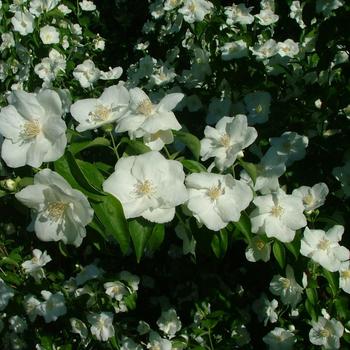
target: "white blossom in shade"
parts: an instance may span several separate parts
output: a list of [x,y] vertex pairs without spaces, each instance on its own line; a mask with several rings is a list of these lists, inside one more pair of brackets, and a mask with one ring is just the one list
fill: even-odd
[[274,237],[283,242],[289,242],[293,241],[295,235],[295,231],[307,225],[306,219],[303,213],[304,209],[301,199],[292,195],[287,195],[283,190],[279,190],[274,193],[256,197],[253,201],[256,207],[250,215],[253,233],[266,233],[267,237]]
[[294,276],[294,272],[291,266],[287,264],[286,271],[286,278],[279,275],[274,275],[269,288],[270,292],[275,295],[280,297],[283,304],[287,305],[291,305],[292,309],[295,309],[296,305],[302,300],[301,294],[303,293],[303,287],[299,285],[296,281]]
[[143,140],[144,144],[148,146],[151,150],[156,151],[160,151],[166,144],[170,144],[174,142],[174,138],[173,134],[171,130],[160,130],[153,134],[149,134],[147,133],[143,136]]
[[301,6],[300,1],[292,1],[291,5],[290,6],[290,14],[289,16],[297,22],[301,29],[304,29],[306,26],[302,19],[303,3]]
[[67,310],[65,303],[65,298],[61,292],[53,293],[49,291],[43,290],[41,294],[45,301],[38,306],[39,314],[44,317],[45,322],[48,323],[55,321],[61,316],[66,314]]
[[264,326],[266,326],[268,322],[275,323],[278,319],[278,315],[275,310],[276,310],[278,306],[278,302],[275,298],[271,301],[270,302],[265,293],[262,293],[259,299],[255,300],[252,306],[253,310],[257,315],[260,322],[264,322]]
[[94,11],[96,10],[96,6],[93,2],[93,1],[88,0],[84,0],[80,2],[79,3],[80,8],[84,11]]
[[59,1],[60,0],[31,0],[30,2],[30,6],[29,10],[33,15],[37,17],[41,15],[42,13],[50,11],[56,7],[58,5]]
[[170,11],[181,5],[183,2],[183,0],[165,0],[164,3],[164,10],[166,11]]
[[34,22],[34,16],[31,14],[27,10],[23,12],[21,11],[16,11],[14,15],[11,20],[12,26],[13,24],[13,30],[19,32],[21,36],[25,36],[33,32],[34,30],[34,26],[33,28]]
[[277,42],[273,39],[268,39],[268,40],[262,43],[257,43],[251,50],[253,54],[257,60],[264,60],[273,56],[277,54],[278,52]]
[[236,23],[242,24],[243,25],[252,24],[254,21],[254,16],[250,14],[250,13],[253,8],[254,7],[251,7],[247,8],[244,3],[237,4],[239,5],[234,4],[225,7],[225,15],[227,16],[226,23],[230,26]]
[[204,0],[184,0],[184,4],[183,5],[178,11],[179,13],[183,15],[184,19],[187,23],[191,23],[203,21],[204,17],[211,12],[214,6],[210,1]]
[[248,54],[247,43],[243,40],[237,40],[237,41],[225,43],[221,48],[220,46],[221,56],[222,60],[227,61],[234,59],[236,59],[248,56]]
[[329,189],[325,183],[318,183],[311,187],[306,186],[302,186],[292,191],[292,195],[296,196],[302,199],[304,206],[306,212],[310,212],[318,208],[324,204],[326,197],[329,193]]
[[170,309],[162,312],[161,317],[157,320],[157,324],[160,330],[165,334],[166,334],[169,339],[173,338],[177,332],[181,329],[182,325],[180,319],[177,315],[176,310],[173,308]]
[[123,69],[122,68],[118,66],[113,68],[111,67],[110,66],[108,71],[100,71],[100,75],[99,79],[104,80],[115,80],[119,78],[122,74],[123,73]]
[[274,13],[271,9],[263,9],[265,10],[261,10],[259,14],[255,15],[256,19],[257,18],[260,25],[267,26],[277,22],[279,18],[279,16]]
[[175,214],[175,207],[185,202],[188,198],[187,191],[184,185],[184,178],[185,176],[181,162],[171,160],[166,160],[158,151],[153,151],[137,156],[132,156],[118,160],[114,172],[103,184],[104,191],[110,193],[119,199],[123,207],[126,219],[141,216],[150,221],[159,223],[163,223],[171,221]]
[[247,120],[247,116],[239,114],[234,117],[224,117],[219,120],[215,127],[207,126],[204,131],[205,138],[201,140],[201,148],[200,153],[202,161],[204,161],[210,158],[214,157],[215,166],[221,171],[222,171],[233,165],[237,158],[243,156],[243,149],[247,147],[253,143],[257,136],[257,131],[252,127],[248,127]]
[[40,37],[44,45],[45,44],[55,44],[59,43],[60,39],[59,38],[59,33],[58,29],[52,26],[46,25],[44,27],[40,28]]
[[121,345],[120,350],[143,350],[143,348],[142,346],[135,343],[132,339],[125,336],[123,336],[121,340]]
[[344,327],[341,322],[333,318],[331,319],[327,319],[319,315],[317,322],[311,320],[312,328],[309,333],[309,339],[312,344],[316,345],[321,346],[325,349],[332,350],[340,348],[340,339],[343,335],[344,331]]
[[219,98],[215,97],[211,98],[210,103],[208,107],[208,112],[206,118],[206,122],[211,125],[217,123],[221,118],[230,114],[230,112],[232,104],[231,100],[227,97],[222,96],[224,97]]
[[116,301],[121,301],[124,297],[124,296],[129,294],[128,290],[124,284],[122,282],[118,281],[113,281],[115,282],[108,282],[104,283],[105,293],[108,295],[112,298],[118,300]]
[[291,39],[286,39],[285,41],[277,43],[278,53],[281,57],[291,57],[291,58],[295,56],[299,53],[299,45]]
[[73,72],[73,75],[75,79],[79,81],[81,87],[86,88],[92,87],[95,82],[100,78],[101,72],[95,65],[93,61],[89,59],[88,59],[83,62],[83,63],[76,66]]
[[246,109],[248,113],[248,121],[251,125],[264,123],[268,120],[270,112],[271,98],[270,93],[262,91],[257,91],[247,94],[244,98],[244,102]]
[[24,308],[31,322],[34,322],[37,316],[40,315],[40,307],[41,303],[35,296],[28,294],[29,295],[25,295],[23,302]]
[[306,148],[308,145],[308,139],[306,136],[300,135],[295,132],[286,131],[279,137],[274,137],[269,140],[273,150],[279,155],[285,156],[287,157],[286,162],[286,166],[291,165],[295,161],[300,160],[304,158],[306,153]]
[[89,333],[88,334],[88,329],[84,322],[83,323],[80,319],[74,318],[70,318],[70,322],[72,330],[72,332],[78,334],[83,340],[87,338]]
[[188,209],[192,212],[194,217],[201,223],[211,230],[217,231],[225,227],[231,221],[236,222],[239,220],[241,213],[249,204],[253,197],[252,191],[248,185],[241,181],[234,179],[231,174],[222,175],[211,173],[194,173],[186,176],[186,185],[188,189],[189,197],[187,204]]
[[120,84],[107,87],[99,98],[92,98],[79,100],[71,105],[70,112],[73,118],[79,122],[79,124],[76,129],[79,132],[100,127],[105,124],[116,122],[125,114],[129,101],[129,95],[128,91],[121,82]]
[[33,252],[33,259],[24,261],[21,265],[24,270],[25,273],[29,274],[37,281],[38,281],[43,278],[45,278],[45,273],[42,267],[52,260],[50,256],[51,255],[48,255],[46,251],[42,252],[42,251],[38,249],[34,249]]
[[65,72],[66,66],[66,60],[65,56],[61,54],[55,49],[51,49],[48,57],[44,57],[34,68],[35,73],[48,85],[52,81],[55,79],[60,72]]
[[23,333],[28,327],[26,320],[26,319],[17,315],[16,315],[9,317],[9,328],[16,333]]
[[349,260],[350,256],[350,252],[345,246],[340,246],[338,242],[340,242],[344,231],[344,227],[340,225],[335,225],[326,232],[322,230],[313,230],[306,227],[304,232],[304,236],[301,241],[300,253],[318,263],[326,269],[332,272],[338,271],[341,266],[342,262]]
[[129,90],[130,96],[130,102],[129,109],[125,115],[118,123],[115,130],[117,132],[123,132],[128,131],[130,138],[136,138],[144,136],[146,134],[153,134],[162,130],[178,130],[182,128],[172,111],[176,106],[185,96],[181,93],[171,93],[162,98],[158,104],[153,104],[145,92],[139,88],[134,88]]
[[277,327],[276,327],[266,335],[263,338],[264,343],[268,345],[268,349],[271,350],[292,350],[297,340],[293,332],[290,331],[283,328]]
[[1,38],[2,42],[1,41],[0,50],[2,51],[9,48],[14,47],[15,45],[14,37],[12,32],[7,32],[9,33],[5,33],[1,34]]
[[138,276],[133,274],[129,272],[124,270],[119,273],[119,279],[120,279],[127,283],[133,291],[137,291],[139,287],[140,279]]
[[0,114],[0,132],[5,138],[2,146],[1,155],[8,166],[15,168],[23,166],[27,164],[34,167],[40,167],[43,162],[55,161],[63,155],[67,140],[65,132],[67,127],[61,117],[63,113],[61,100],[59,96],[55,91],[43,89],[37,94],[24,92],[19,90],[13,91],[9,97],[9,105],[1,109]]
[[3,311],[6,307],[7,306],[9,301],[14,295],[14,290],[10,287],[0,278],[0,311]]
[[340,182],[341,186],[342,189],[346,197],[350,197],[350,161],[347,161],[344,166],[334,168],[332,172],[333,176]]
[[38,238],[43,241],[57,241],[61,240],[66,244],[72,244],[78,247],[86,235],[86,231],[85,226],[91,222],[93,217],[93,211],[85,195],[79,191],[72,188],[63,177],[49,169],[43,169],[34,176],[34,184],[26,187],[16,194],[16,198],[26,206],[33,209],[33,223],[34,230]]
[[261,235],[255,235],[251,240],[245,252],[246,259],[251,262],[256,262],[260,260],[266,262],[270,260],[271,246],[270,242],[268,242],[266,238],[265,238]]
[[350,294],[350,261],[348,260],[349,261],[342,262],[339,269],[339,288],[340,288],[347,293]]
[[114,336],[115,332],[115,330],[113,326],[113,314],[110,312],[102,312],[98,314],[97,313],[88,315],[87,318],[89,322],[91,325],[90,329],[91,333],[95,336],[97,340],[104,341],[108,341],[108,339]]
[[162,338],[157,332],[151,331],[149,334],[149,342],[147,345],[147,349],[154,350],[152,349],[161,350],[172,350],[172,342],[167,339]]
[[333,10],[335,10],[344,5],[344,1],[342,0],[317,0],[316,3],[316,12],[318,13],[322,12],[324,15],[329,16]]
[[76,275],[75,280],[77,286],[83,285],[84,284],[88,281],[94,279],[98,279],[102,277],[105,271],[101,268],[100,268],[94,263],[93,263],[86,266]]

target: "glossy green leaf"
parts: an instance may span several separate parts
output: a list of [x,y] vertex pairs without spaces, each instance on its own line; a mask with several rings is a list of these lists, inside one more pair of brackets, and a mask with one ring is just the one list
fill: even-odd
[[136,258],[138,263],[139,263],[144,252],[147,243],[152,234],[153,229],[153,225],[142,218],[138,218],[130,221],[129,224],[129,230],[130,234],[134,247]]
[[252,180],[254,184],[255,184],[257,176],[258,176],[257,166],[255,164],[243,161],[242,159],[239,159],[239,163],[248,174]]
[[312,305],[317,305],[318,301],[318,299],[317,292],[315,288],[306,288],[305,291],[308,299]]
[[282,270],[283,269],[284,269],[286,262],[286,256],[285,249],[283,244],[277,240],[275,240],[273,244],[273,252],[274,256],[278,263]]
[[224,257],[227,251],[228,245],[228,235],[226,230],[224,229],[223,229],[218,232],[215,232],[212,239],[211,244],[212,249],[214,253],[217,258],[221,258]]
[[192,173],[207,172],[207,169],[200,163],[196,161],[192,160],[183,159],[181,162],[185,168],[191,172]]
[[148,252],[152,253],[156,251],[161,245],[164,239],[165,233],[165,231],[164,224],[156,224],[153,229],[151,235],[148,240],[146,249],[147,249]]
[[200,142],[198,138],[190,133],[182,131],[174,131],[174,134],[177,139],[187,146],[194,156],[195,160],[199,161],[198,160],[200,155]]
[[82,151],[83,150],[94,147],[106,147],[110,146],[110,141],[107,139],[103,137],[98,137],[92,140],[91,140],[76,142],[72,143],[68,148],[70,152],[74,155]]
[[239,231],[243,234],[248,242],[249,244],[251,240],[251,225],[250,218],[244,213],[242,213],[240,218],[239,221],[234,223],[234,224]]

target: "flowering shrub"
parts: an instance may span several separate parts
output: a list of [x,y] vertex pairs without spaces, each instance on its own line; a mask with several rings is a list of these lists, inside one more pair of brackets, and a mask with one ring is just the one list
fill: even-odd
[[258,1],[170,0],[129,1],[1,0],[0,5],[0,78],[2,93],[0,100],[0,346],[4,349],[114,349],[125,350],[236,349],[350,349],[350,264],[349,239],[350,153],[348,139],[350,131],[348,4],[345,0]]

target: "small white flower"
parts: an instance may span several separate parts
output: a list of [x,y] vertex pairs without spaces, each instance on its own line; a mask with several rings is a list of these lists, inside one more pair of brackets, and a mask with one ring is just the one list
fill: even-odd
[[228,60],[236,59],[248,56],[248,54],[247,43],[243,40],[237,40],[237,41],[225,43],[222,47],[220,47],[221,54],[221,58],[225,61],[230,61]]
[[304,206],[306,212],[310,212],[318,208],[324,204],[327,195],[329,191],[327,185],[324,183],[319,183],[311,187],[306,186],[302,186],[292,191],[292,195],[296,196],[302,199]]
[[264,123],[268,120],[270,112],[271,98],[270,93],[262,91],[256,91],[245,95],[244,99],[244,103],[248,113],[248,121],[251,125]]
[[60,0],[31,0],[30,2],[30,6],[29,10],[34,16],[39,17],[42,13],[50,11],[56,7],[58,5],[59,1]]
[[287,264],[286,271],[286,278],[279,275],[275,275],[270,283],[269,291],[276,296],[280,296],[282,303],[286,305],[291,305],[293,310],[301,300],[301,295],[303,291],[303,287],[300,286],[296,281],[294,276],[294,272],[291,266]]
[[221,118],[230,114],[230,112],[232,104],[231,100],[227,97],[224,97],[218,98],[215,97],[210,100],[210,103],[208,107],[208,112],[206,118],[206,122],[211,125],[218,122]]
[[105,293],[111,297],[112,298],[116,299],[117,301],[121,301],[124,297],[124,296],[129,294],[128,290],[127,289],[123,283],[119,281],[116,281],[112,282],[108,282],[104,283]]
[[10,287],[0,278],[0,311],[4,310],[8,304],[9,300],[14,296],[14,290]]
[[264,322],[264,326],[266,326],[268,322],[275,323],[278,319],[278,315],[275,310],[276,310],[278,306],[278,302],[274,298],[271,302],[264,293],[253,303],[252,307],[254,311],[257,315],[260,322]]
[[334,168],[332,172],[333,176],[341,183],[341,187],[346,197],[350,197],[350,161],[347,161],[344,166]]
[[210,126],[206,126],[205,131],[204,129],[205,138],[201,140],[201,148],[200,153],[202,161],[204,161],[215,156],[215,166],[221,171],[222,171],[233,165],[237,158],[243,156],[243,149],[247,147],[253,143],[257,136],[257,131],[252,127],[248,127],[247,120],[247,116],[239,114],[234,117],[224,117],[220,119],[214,128]]
[[242,24],[243,25],[252,24],[254,21],[254,17],[250,13],[253,8],[254,7],[251,7],[247,8],[244,3],[237,4],[239,5],[233,4],[230,6],[225,7],[225,15],[227,16],[226,23],[230,26],[236,23]]
[[113,68],[111,67],[110,66],[108,71],[100,71],[100,75],[99,79],[104,80],[115,80],[119,79],[123,72],[123,70],[122,68],[118,66]]
[[326,232],[322,230],[313,230],[306,227],[304,232],[304,236],[301,242],[300,254],[301,254],[310,258],[329,271],[334,272],[339,270],[342,262],[350,259],[350,252],[346,247],[340,246],[338,242],[340,241],[344,232],[344,227],[340,225],[335,225]]
[[17,315],[13,315],[15,316],[10,317],[9,322],[9,328],[16,333],[23,333],[28,327],[27,323],[25,319],[26,318],[21,317]]
[[107,341],[110,338],[114,336],[115,332],[113,325],[113,314],[110,312],[101,312],[100,314],[94,313],[96,314],[91,314],[87,316],[88,320],[89,321],[91,325],[90,329],[91,333],[95,336],[97,340],[103,341]]
[[23,305],[24,303],[24,308],[31,322],[35,321],[36,318],[39,314],[40,316],[40,307],[41,303],[37,298],[32,295],[29,294],[24,297]]
[[79,81],[80,85],[84,88],[92,87],[93,83],[97,81],[100,77],[101,73],[99,69],[97,68],[96,67],[93,61],[89,59],[88,59],[83,62],[83,63],[76,66],[73,72],[73,75],[75,79]]
[[61,292],[54,293],[48,292],[50,291],[42,290],[41,294],[45,301],[41,303],[38,307],[38,314],[44,317],[46,324],[57,320],[61,316],[66,314],[67,310],[64,297]]
[[294,19],[297,22],[301,29],[304,29],[306,26],[304,22],[303,21],[302,17],[303,3],[301,6],[300,1],[292,1],[291,5],[290,6],[290,17]]
[[22,36],[26,36],[34,31],[34,26],[33,28],[34,22],[34,15],[30,14],[27,10],[23,12],[21,11],[16,11],[14,15],[11,20],[11,22],[15,31],[19,32]]
[[5,33],[1,34],[1,38],[2,42],[0,46],[0,51],[2,51],[8,48],[14,47],[15,45],[14,37],[12,32],[8,32],[10,33]]
[[340,288],[347,293],[350,294],[350,261],[345,261],[347,262],[342,262],[339,269],[339,288]]
[[180,13],[184,16],[184,20],[189,23],[191,23],[203,21],[204,17],[211,12],[211,11],[214,6],[210,1],[202,0],[184,0],[184,5],[177,11]]
[[78,334],[82,339],[86,339],[88,336],[88,330],[84,322],[76,318],[72,318],[71,317],[70,322],[72,328],[72,332]]
[[78,101],[71,105],[70,110],[71,115],[80,123],[76,128],[79,132],[100,127],[100,126],[117,121],[125,114],[129,101],[129,94],[126,88],[121,84],[111,86],[105,89],[101,96],[98,98],[83,99]]
[[279,42],[277,43],[278,53],[281,57],[291,57],[291,58],[295,56],[299,53],[299,45],[291,39],[287,39],[283,42]]
[[162,312],[161,317],[157,320],[157,324],[159,328],[163,333],[167,335],[169,339],[173,338],[178,331],[180,330],[182,325],[180,320],[177,314],[175,309],[171,308],[171,309]]
[[57,241],[61,240],[67,244],[72,244],[77,247],[81,245],[82,241],[86,234],[85,226],[90,223],[93,217],[93,211],[86,197],[79,191],[72,188],[63,177],[49,169],[43,169],[34,176],[34,184],[30,185],[23,189],[15,195],[18,200],[35,211],[33,217],[34,230],[38,238],[43,241]]
[[271,9],[263,9],[265,10],[261,10],[259,14],[255,15],[255,16],[258,20],[260,25],[267,26],[277,22],[279,18],[279,16],[274,13]]
[[96,6],[93,2],[93,1],[88,0],[84,0],[80,2],[79,1],[79,5],[83,11],[94,11],[96,10]]
[[261,235],[257,235],[251,239],[251,241],[248,246],[245,253],[246,259],[251,262],[256,262],[260,260],[266,262],[270,260],[271,246],[271,244]]
[[312,321],[312,328],[309,333],[309,339],[312,344],[321,346],[325,349],[332,350],[340,348],[340,339],[343,335],[344,331],[344,327],[342,323],[333,318],[329,320],[319,315],[318,322]]
[[104,191],[111,193],[121,201],[126,218],[132,218],[142,216],[146,219],[153,222],[162,223],[168,222],[172,220],[175,214],[175,207],[183,203],[187,200],[187,192],[183,182],[185,176],[182,165],[178,161],[170,160],[166,160],[158,151],[153,151],[137,156],[132,156],[118,160],[114,172],[103,184]]
[[269,346],[268,350],[292,350],[294,345],[295,344],[297,340],[294,334],[290,331],[283,328],[277,327],[276,327],[266,335],[263,338],[264,343],[265,343]]
[[44,45],[45,44],[54,44],[59,43],[59,31],[55,27],[47,25],[43,26],[45,27],[40,28],[40,37]]
[[77,286],[79,286],[84,284],[88,281],[92,279],[97,279],[101,278],[104,273],[104,270],[98,267],[96,264],[93,263],[86,266],[76,275],[75,280]]
[[253,197],[250,187],[243,182],[234,179],[231,174],[222,175],[211,173],[194,173],[187,176],[186,181],[186,185],[188,189],[189,197],[187,205],[192,212],[195,218],[211,230],[217,231],[225,227],[231,221],[235,222],[239,220],[241,212],[248,206]]
[[143,347],[137,344],[130,338],[123,336],[122,340],[121,341],[121,345],[120,350],[143,350]]
[[69,9],[66,5],[62,4],[61,3],[58,7],[58,10],[65,15],[66,15],[72,12],[73,11]]
[[46,251],[43,252],[38,249],[34,249],[33,252],[33,258],[30,260],[24,261],[21,265],[25,272],[26,273],[30,274],[36,281],[38,281],[43,278],[45,278],[45,273],[42,267],[52,260],[50,256],[48,255]]
[[151,331],[149,335],[149,342],[147,345],[147,349],[154,350],[172,350],[172,343],[168,340],[161,337],[157,332]]
[[277,54],[278,50],[277,43],[274,39],[269,39],[265,42],[256,44],[251,50],[253,54],[256,58],[258,60],[264,60],[273,56]]

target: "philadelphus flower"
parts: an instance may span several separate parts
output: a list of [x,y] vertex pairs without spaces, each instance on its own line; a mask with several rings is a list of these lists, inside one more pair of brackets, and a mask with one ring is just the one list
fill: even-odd
[[150,221],[159,223],[163,223],[171,221],[175,214],[175,207],[185,202],[188,196],[187,191],[184,185],[184,179],[185,175],[181,163],[173,160],[166,160],[158,151],[153,151],[137,156],[132,156],[118,160],[114,172],[103,184],[104,191],[110,193],[119,199],[123,207],[126,219],[141,216]]
[[324,183],[319,183],[311,187],[306,186],[302,186],[292,191],[292,195],[296,196],[302,199],[304,206],[306,212],[310,212],[316,209],[324,204],[327,195],[329,191],[327,185]]
[[80,122],[76,129],[79,132],[100,127],[102,125],[114,122],[121,118],[126,111],[129,101],[129,94],[126,88],[120,83],[106,88],[99,98],[92,98],[80,100],[71,105],[70,112],[74,119]]
[[86,88],[91,87],[95,81],[96,82],[99,79],[101,74],[100,70],[96,67],[93,61],[89,59],[87,59],[81,64],[77,65],[73,72],[73,75],[75,79],[79,81],[81,87]]
[[6,285],[6,284],[0,277],[0,311],[4,310],[6,307],[10,299],[14,296],[14,292],[12,288]]
[[70,318],[70,323],[72,328],[72,332],[78,334],[82,339],[86,339],[88,336],[88,330],[85,324],[80,320],[76,318]]
[[266,335],[263,338],[264,343],[268,344],[268,349],[271,350],[292,350],[294,345],[295,344],[297,340],[294,334],[290,331],[283,328],[277,327],[276,327]]
[[40,37],[44,45],[45,44],[54,44],[59,43],[59,31],[55,27],[47,25],[46,25],[40,29]]
[[181,93],[171,93],[162,98],[158,104],[153,104],[145,92],[139,88],[134,88],[129,91],[130,95],[130,100],[129,109],[127,112],[117,125],[115,131],[118,132],[123,132],[128,131],[129,135],[131,139],[141,137],[148,134],[155,134],[160,131],[175,130],[181,129],[181,126],[172,111],[176,106],[185,96]]
[[317,322],[313,321],[311,322],[313,327],[309,333],[309,339],[312,344],[321,346],[325,349],[333,350],[340,348],[340,339],[343,335],[344,331],[344,327],[342,323],[333,318],[329,320],[321,316],[320,315]]
[[25,36],[34,31],[34,26],[33,28],[34,20],[34,16],[31,14],[27,10],[23,12],[21,11],[16,11],[14,15],[11,20],[11,22],[13,26],[14,31],[20,32],[19,33],[23,36]]
[[33,224],[35,232],[38,238],[43,241],[57,241],[61,240],[66,244],[72,244],[78,247],[81,243],[86,234],[85,226],[90,223],[93,217],[93,211],[86,197],[79,191],[72,188],[63,177],[49,169],[43,169],[34,176],[34,184],[30,185],[23,189],[15,195],[17,199],[30,208],[34,210]]
[[123,283],[119,281],[114,281],[116,282],[107,282],[104,284],[105,292],[108,295],[112,298],[116,299],[117,301],[121,301],[125,295],[129,294],[128,290],[127,289]]
[[246,259],[251,262],[256,262],[260,260],[266,262],[270,260],[271,246],[267,239],[265,238],[261,235],[257,235],[251,239],[245,253]]
[[83,285],[84,284],[88,281],[93,279],[97,279],[101,278],[105,271],[101,268],[100,268],[95,264],[93,263],[86,266],[76,275],[75,280],[77,286]]
[[63,155],[67,140],[65,133],[66,129],[66,124],[61,118],[63,113],[61,100],[59,96],[55,91],[49,90],[42,90],[38,94],[23,92],[25,91],[13,91],[9,98],[10,105],[1,109],[0,116],[0,132],[5,138],[2,146],[1,155],[7,165],[14,168],[23,166],[27,164],[34,167],[40,167],[43,162],[55,161]]
[[338,271],[342,263],[350,258],[350,252],[346,247],[340,246],[338,242],[340,241],[344,232],[344,227],[340,225],[335,225],[326,232],[322,230],[311,230],[306,226],[303,239],[301,241],[300,253],[303,255],[308,257],[319,264],[326,269],[332,272]]
[[270,93],[261,91],[256,91],[245,95],[244,99],[244,103],[246,107],[248,114],[248,121],[250,125],[265,123],[268,120],[270,111],[271,97]]
[[80,2],[79,1],[79,5],[83,11],[92,11],[96,10],[96,6],[93,2],[93,1],[88,0],[84,0]]
[[28,327],[27,323],[25,319],[26,318],[21,317],[17,315],[13,315],[9,320],[9,328],[16,333],[23,333]]
[[186,176],[186,185],[188,189],[189,197],[187,204],[189,209],[197,220],[202,223],[211,230],[217,231],[225,227],[231,221],[235,222],[239,220],[241,212],[248,206],[253,197],[252,191],[248,185],[243,182],[234,179],[231,174],[222,175],[211,173],[194,173]]
[[60,0],[31,0],[30,3],[30,7],[29,11],[34,15],[37,17],[41,15],[42,13],[50,11],[56,7],[58,5],[59,1]]
[[234,117],[224,117],[220,119],[214,128],[210,126],[206,126],[205,131],[204,129],[205,138],[201,140],[201,148],[200,153],[202,161],[204,161],[212,157],[215,157],[214,164],[221,171],[233,165],[237,158],[243,156],[242,150],[253,143],[257,136],[257,131],[252,127],[248,127],[247,120],[247,116],[239,114]]
[[173,338],[178,331],[180,330],[182,325],[180,320],[177,314],[175,309],[171,308],[171,309],[162,312],[161,317],[157,320],[157,324],[160,330],[169,337],[169,339]]
[[286,271],[286,278],[279,275],[275,275],[272,280],[270,284],[270,288],[269,289],[271,293],[280,297],[283,304],[290,305],[294,309],[301,300],[301,295],[303,291],[303,287],[300,286],[296,281],[294,276],[294,272],[291,266],[287,264]]
[[267,237],[274,237],[283,242],[289,242],[293,241],[295,235],[295,231],[307,225],[306,219],[303,213],[304,209],[301,199],[292,195],[287,195],[283,190],[279,190],[274,193],[256,197],[253,201],[257,208],[253,210],[250,216],[253,233],[266,233]]
[[189,23],[191,23],[203,21],[204,17],[211,12],[211,11],[214,6],[210,1],[202,0],[184,0],[184,5],[177,11],[180,13],[184,16],[184,20]]
[[87,318],[91,325],[90,332],[95,336],[97,340],[103,341],[107,341],[110,338],[114,336],[115,332],[113,325],[113,314],[110,312],[103,312],[99,314],[92,314],[87,316]]
[[332,173],[338,181],[340,181],[342,189],[346,197],[350,197],[350,161],[347,161],[344,166],[340,167],[337,167],[333,169]]
[[40,304],[39,308],[39,314],[44,317],[46,323],[52,322],[57,320],[59,316],[65,315],[67,311],[63,294],[60,292],[54,293],[54,294],[48,291],[44,290],[40,292],[45,301]]
[[265,327],[266,326],[268,322],[274,323],[278,321],[278,316],[275,310],[277,309],[278,305],[278,301],[274,299],[271,302],[264,293],[253,303],[252,307],[254,311],[257,315],[260,322],[264,322]]
[[147,349],[154,350],[152,349],[161,350],[172,350],[172,343],[167,339],[162,338],[157,332],[151,331],[149,335],[149,342],[147,345]]
[[248,55],[247,43],[243,40],[237,40],[237,41],[225,43],[220,49],[222,53],[221,52],[221,57],[224,61],[228,61],[234,59],[245,57]]
[[225,7],[225,14],[227,17],[226,23],[229,25],[234,25],[232,24],[238,23],[243,25],[252,24],[254,21],[254,17],[250,13],[253,8],[254,7],[251,7],[247,8],[244,3],[237,4],[239,5],[233,4],[230,6]]
[[350,294],[350,261],[348,260],[349,261],[342,262],[339,269],[339,288],[340,288],[347,293]]
[[42,267],[52,260],[50,256],[48,255],[46,251],[43,252],[38,249],[34,249],[33,252],[33,259],[24,261],[21,265],[25,272],[29,274],[37,281],[45,277],[45,273]]
[[258,19],[260,25],[267,26],[269,25],[277,22],[279,18],[279,16],[274,13],[271,9],[263,9],[265,10],[261,10],[259,14],[258,14],[254,16]]

